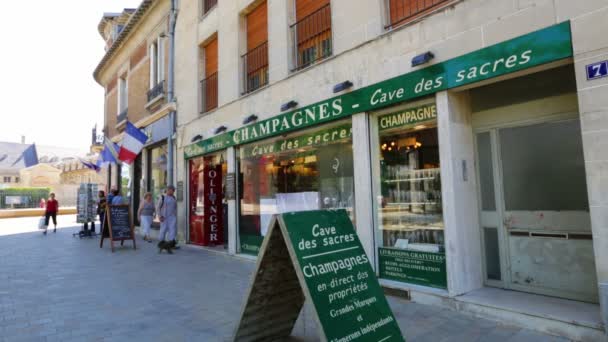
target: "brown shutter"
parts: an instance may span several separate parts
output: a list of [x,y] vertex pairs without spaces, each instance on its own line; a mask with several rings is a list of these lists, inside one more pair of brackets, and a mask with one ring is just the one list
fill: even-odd
[[390,21],[392,25],[399,26],[409,21],[425,15],[432,11],[453,1],[454,0],[390,0]]
[[303,18],[313,13],[321,8],[326,5],[330,3],[330,0],[296,0],[296,21],[300,21]]
[[210,75],[215,74],[218,70],[218,42],[217,38],[215,38],[207,44],[204,48],[205,60],[205,77],[209,77]]
[[267,41],[268,32],[267,29],[267,5],[266,1],[263,2],[251,12],[247,16],[247,51],[250,51],[263,43]]

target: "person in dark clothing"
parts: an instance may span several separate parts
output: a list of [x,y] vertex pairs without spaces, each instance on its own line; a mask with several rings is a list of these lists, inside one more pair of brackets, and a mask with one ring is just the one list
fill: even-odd
[[45,235],[47,234],[47,230],[49,223],[50,218],[54,219],[53,220],[54,228],[53,232],[56,233],[57,224],[57,220],[56,215],[57,217],[58,209],[59,207],[58,202],[55,198],[55,193],[50,193],[50,197],[46,203],[45,218],[45,228],[43,232],[44,236]]

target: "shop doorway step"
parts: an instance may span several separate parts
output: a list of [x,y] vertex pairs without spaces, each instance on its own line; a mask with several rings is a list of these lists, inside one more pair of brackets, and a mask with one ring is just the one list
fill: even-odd
[[521,292],[485,287],[454,298],[458,310],[471,313],[476,316],[488,319],[492,319],[507,324],[512,324],[545,333],[565,337],[577,341],[608,342],[608,337],[605,333],[603,324],[601,320],[599,305]]

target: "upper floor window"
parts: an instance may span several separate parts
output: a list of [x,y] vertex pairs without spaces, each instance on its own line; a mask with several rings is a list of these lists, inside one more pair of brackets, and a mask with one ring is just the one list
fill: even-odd
[[202,15],[206,14],[207,13],[213,8],[217,5],[217,0],[202,0]]
[[218,41],[217,37],[206,44],[200,51],[203,62],[202,61],[200,70],[205,72],[201,77],[200,88],[201,108],[201,113],[210,111],[218,107]]
[[248,93],[268,84],[268,44],[267,3],[264,1],[246,16],[247,46],[247,51],[242,57],[244,76],[244,93]]
[[19,177],[15,177],[15,183],[19,183],[20,182],[20,178]]
[[150,70],[150,80],[149,89],[152,89],[160,83],[164,82],[165,52],[164,39],[160,36],[149,46]]
[[318,61],[326,58],[332,55],[331,9],[329,0],[296,0],[296,22],[291,27],[291,32],[294,45],[294,70],[298,70],[306,67]]
[[11,178],[9,175],[8,177],[6,176],[2,177],[4,178],[4,183],[9,183],[11,182]]
[[387,2],[388,25],[385,27],[388,29],[394,28],[404,24],[410,21],[426,15],[433,11],[446,5],[449,3],[454,2],[454,0],[386,0]]
[[117,106],[118,104],[117,113],[118,117],[116,122],[119,123],[126,119],[128,104],[128,83],[126,75],[123,76],[119,77],[118,82],[118,97]]

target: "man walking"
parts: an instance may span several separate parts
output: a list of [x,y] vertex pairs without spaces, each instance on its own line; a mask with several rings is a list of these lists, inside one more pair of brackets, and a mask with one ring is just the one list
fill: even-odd
[[[175,187],[172,185],[167,186],[165,194],[161,196],[157,210],[161,224],[159,236],[159,246],[168,244],[170,248],[177,249],[176,237],[177,229],[177,201],[174,195]],[[169,242],[164,241],[167,234]]]

